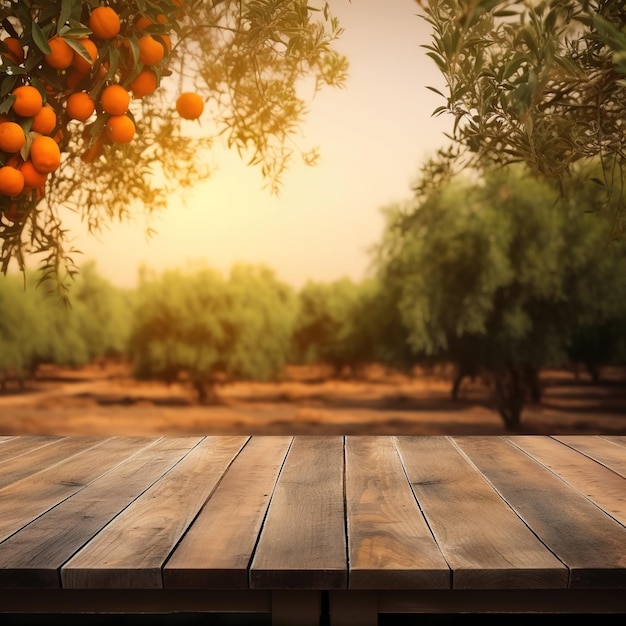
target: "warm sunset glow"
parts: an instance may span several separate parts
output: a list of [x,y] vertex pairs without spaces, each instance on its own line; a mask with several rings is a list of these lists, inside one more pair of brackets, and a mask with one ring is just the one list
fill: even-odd
[[[200,260],[225,272],[235,262],[263,263],[276,270],[279,277],[298,287],[308,278],[325,281],[347,276],[362,279],[369,263],[367,249],[381,237],[383,222],[380,207],[408,198],[421,160],[445,142],[446,118],[431,118],[432,111],[443,102],[425,86],[442,86],[439,71],[420,46],[430,40],[429,24],[415,14],[418,8],[413,0],[398,0],[388,4],[374,0],[333,0],[331,7],[346,31],[336,47],[346,54],[351,64],[346,89],[323,89],[310,104],[310,113],[300,143],[303,148],[319,147],[321,158],[313,168],[295,162],[284,178],[284,186],[278,198],[265,189],[259,171],[242,163],[235,152],[213,151],[214,175],[198,188],[172,196],[170,208],[149,222],[158,234],[147,240],[145,219],[110,225],[99,239],[87,234],[77,218],[63,216],[74,238],[73,245],[84,253],[77,261],[95,259],[100,272],[119,286],[134,286],[140,264],[158,271]],[[188,122],[190,132],[201,132],[205,122]]]

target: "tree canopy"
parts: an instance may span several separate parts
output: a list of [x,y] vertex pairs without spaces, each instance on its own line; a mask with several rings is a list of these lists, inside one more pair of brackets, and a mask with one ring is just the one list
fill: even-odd
[[[124,219],[141,209],[149,214],[166,206],[170,191],[190,185],[209,175],[207,155],[216,141],[224,142],[251,165],[259,167],[271,191],[279,190],[282,174],[293,158],[300,156],[308,163],[315,163],[316,148],[299,145],[295,135],[307,112],[307,102],[319,88],[344,84],[348,61],[332,47],[342,31],[327,2],[300,0],[0,0],[0,266],[4,273],[13,261],[23,270],[28,256],[38,257],[45,276],[58,278],[64,270],[74,274],[73,254],[62,212],[75,210],[95,233],[111,220]],[[201,132],[192,132],[194,120],[199,120]],[[177,101],[185,93],[187,102]]]
[[569,361],[569,348],[581,332],[594,334],[604,323],[623,322],[626,297],[626,255],[622,247],[606,252],[607,224],[584,210],[591,200],[582,193],[564,200],[551,186],[517,167],[491,172],[478,182],[456,177],[450,185],[396,209],[389,209],[386,232],[378,251],[378,265],[381,284],[395,294],[398,310],[414,354],[456,364],[461,374],[489,373],[494,382],[498,407],[505,422],[512,427],[519,425],[522,407],[535,386],[537,372],[544,367],[561,366]]
[[520,0],[417,0],[423,9],[423,16],[432,27],[431,43],[426,46],[428,55],[437,65],[444,79],[446,93],[433,89],[446,100],[434,111],[434,115],[449,114],[453,121],[449,135],[453,142],[426,165],[422,184],[430,186],[456,171],[470,167],[522,163],[549,180],[561,182],[570,174],[579,174],[591,162],[600,164],[599,174],[588,179],[598,192],[605,191],[595,210],[603,209],[612,225],[610,236],[621,239],[626,231],[624,176],[626,157],[623,149],[626,120],[626,15],[622,0],[546,0],[535,2]]

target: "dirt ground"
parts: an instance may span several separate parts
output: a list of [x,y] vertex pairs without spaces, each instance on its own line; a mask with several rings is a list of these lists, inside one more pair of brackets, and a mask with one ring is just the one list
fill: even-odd
[[[359,380],[326,379],[324,370],[309,368],[290,368],[283,381],[276,383],[225,383],[218,388],[220,402],[213,406],[198,406],[191,390],[183,384],[139,383],[132,378],[128,367],[122,364],[108,364],[76,370],[41,368],[37,377],[22,389],[12,385],[0,393],[0,435],[33,434],[108,434],[141,435],[230,434],[350,434],[381,435],[500,434],[505,432],[502,421],[491,403],[489,391],[480,381],[466,381],[457,401],[450,399],[450,380],[441,374],[424,372],[406,376],[373,367]],[[542,378],[545,391],[541,404],[526,406],[522,419],[523,433],[573,433],[626,434],[626,377],[623,371],[604,371],[601,383],[594,386],[588,377],[565,371],[544,372]]]

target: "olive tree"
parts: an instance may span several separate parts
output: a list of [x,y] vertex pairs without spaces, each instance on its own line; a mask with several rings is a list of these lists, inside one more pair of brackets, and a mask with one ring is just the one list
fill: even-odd
[[455,179],[451,185],[388,213],[388,224],[377,258],[381,283],[395,290],[401,320],[413,352],[456,364],[460,375],[487,372],[493,383],[495,403],[508,429],[520,427],[522,410],[529,397],[539,399],[538,373],[542,367],[565,365],[575,335],[582,328],[598,325],[623,314],[626,297],[626,256],[623,246],[607,253],[602,243],[607,237],[606,224],[585,211],[585,195],[566,200],[542,180],[511,168],[488,173],[480,180]]
[[626,156],[623,149],[626,118],[626,15],[622,0],[545,0],[537,3],[520,0],[417,0],[423,9],[423,16],[432,27],[431,43],[426,45],[428,56],[437,64],[445,84],[444,91],[433,88],[445,100],[433,113],[451,115],[450,146],[441,150],[424,168],[423,186],[433,186],[455,172],[469,167],[523,163],[533,172],[559,184],[567,192],[569,175],[586,171],[579,165],[592,161],[601,163],[600,174],[588,179],[602,198],[593,209],[603,212],[611,224],[610,237],[621,238],[626,228],[624,207],[626,198],[623,182]]

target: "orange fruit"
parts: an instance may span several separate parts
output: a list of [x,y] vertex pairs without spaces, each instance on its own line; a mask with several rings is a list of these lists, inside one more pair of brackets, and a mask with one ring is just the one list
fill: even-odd
[[[146,28],[155,24],[154,22],[145,16],[141,15],[136,18],[134,25],[136,29],[140,30],[144,30]],[[157,17],[157,22],[160,24],[167,24],[168,21],[166,16],[163,14],[159,14]]]
[[84,74],[88,74],[96,61],[98,57],[98,52],[96,44],[91,39],[79,39],[79,43],[83,45],[91,59],[91,63],[75,51],[73,53],[73,57],[72,64],[76,69]]
[[114,143],[122,144],[131,142],[135,133],[135,124],[127,115],[112,115],[107,121],[105,127],[105,132],[108,139]]
[[30,151],[30,158],[35,169],[39,172],[45,174],[52,172],[59,167],[61,158],[59,147],[53,138],[45,136],[38,136],[33,139]]
[[204,102],[200,95],[193,92],[184,92],[179,95],[176,102],[176,110],[182,118],[191,120],[199,118],[203,112],[204,108]]
[[130,89],[132,92],[134,97],[139,98],[152,94],[158,88],[158,80],[156,75],[151,69],[143,68],[136,77],[130,84]]
[[31,128],[31,130],[42,134],[49,134],[53,132],[56,126],[57,120],[57,116],[55,110],[50,105],[46,104],[42,108],[38,114],[34,116]]
[[53,52],[44,55],[45,61],[52,67],[56,69],[66,69],[72,64],[74,52],[67,42],[63,38],[56,36],[49,40],[48,44]]
[[85,92],[76,92],[69,96],[66,102],[66,110],[69,117],[84,122],[92,116],[96,108],[96,102]]
[[145,16],[141,15],[136,18],[136,19],[134,23],[135,27],[139,30],[143,30],[148,27],[154,24],[150,19]]
[[104,6],[93,8],[89,18],[88,25],[96,38],[103,39],[111,39],[120,33],[121,26],[120,19],[115,10],[110,7]]
[[10,59],[13,63],[17,65],[21,65],[24,61],[24,51],[19,40],[14,37],[8,37],[3,40],[3,42],[9,51],[3,53],[3,55]]
[[10,166],[0,167],[0,194],[11,197],[14,197],[20,194],[24,188],[24,177],[20,171]]
[[145,35],[140,37],[138,42],[139,48],[139,61],[145,65],[154,65],[160,62],[165,57],[165,49],[163,44],[150,35]]
[[103,111],[112,115],[122,115],[126,113],[130,104],[130,94],[125,88],[118,84],[113,84],[106,87],[102,92],[100,99],[100,103]]
[[17,153],[23,146],[26,140],[24,132],[21,126],[14,122],[7,121],[0,123],[0,150],[9,153]]
[[66,86],[69,91],[73,91],[76,87],[85,77],[84,73],[75,67],[66,74],[65,81]]
[[41,93],[34,87],[30,85],[24,85],[16,88],[11,92],[15,97],[15,101],[12,106],[14,112],[18,115],[24,117],[31,117],[38,114],[43,106],[43,99]]
[[30,189],[42,188],[46,182],[48,174],[39,172],[33,164],[31,160],[27,160],[21,165],[20,170],[24,179],[24,187]]

